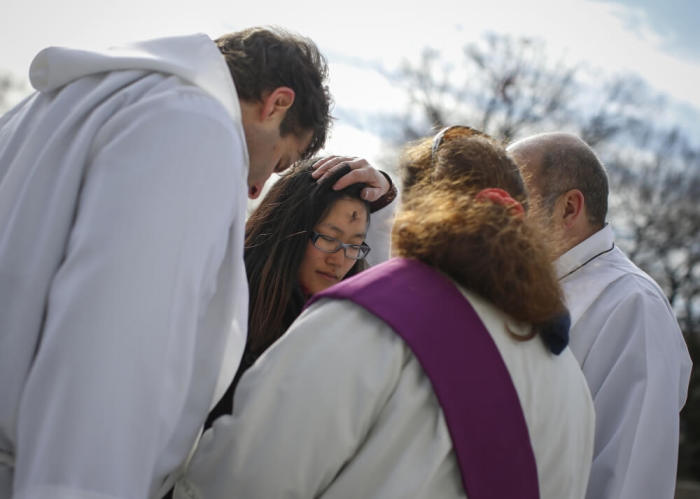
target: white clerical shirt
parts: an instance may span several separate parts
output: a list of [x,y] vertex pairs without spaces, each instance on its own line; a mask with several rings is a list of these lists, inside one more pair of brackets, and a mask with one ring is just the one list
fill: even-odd
[[675,487],[679,436],[679,413],[686,400],[691,364],[689,354],[671,307],[658,285],[646,274],[633,264],[615,244],[612,228],[608,225],[561,256],[555,263],[572,317],[570,347],[581,366],[591,391],[596,411],[596,442],[587,499],[672,499]]

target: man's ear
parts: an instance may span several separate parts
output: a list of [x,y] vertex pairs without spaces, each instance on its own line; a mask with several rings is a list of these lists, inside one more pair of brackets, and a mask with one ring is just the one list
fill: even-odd
[[295,99],[295,94],[294,90],[288,87],[278,87],[264,97],[260,111],[260,117],[261,121],[272,119],[278,122],[281,122],[287,111],[292,105]]
[[560,211],[561,220],[564,226],[569,229],[586,219],[585,208],[585,199],[583,193],[577,189],[571,189],[562,195],[560,199],[561,204]]

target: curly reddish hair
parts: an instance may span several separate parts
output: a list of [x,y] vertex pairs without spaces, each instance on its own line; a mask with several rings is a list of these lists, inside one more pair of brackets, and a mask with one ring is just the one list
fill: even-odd
[[565,311],[563,295],[550,260],[550,252],[538,227],[523,216],[513,216],[506,206],[484,199],[476,199],[477,192],[486,188],[501,188],[526,207],[527,195],[517,167],[500,144],[486,136],[455,137],[442,144],[433,156],[431,152],[431,139],[425,139],[414,144],[405,151],[401,163],[403,178],[403,202],[395,221],[392,236],[394,253],[398,256],[418,259],[440,270],[468,289],[487,299],[513,318],[533,325],[531,338],[547,323]]

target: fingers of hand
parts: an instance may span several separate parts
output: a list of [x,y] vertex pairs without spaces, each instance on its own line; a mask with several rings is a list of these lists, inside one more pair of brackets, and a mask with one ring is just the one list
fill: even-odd
[[317,179],[324,177],[345,163],[353,164],[355,158],[344,156],[330,156],[320,160],[313,166],[314,170],[311,176]]
[[365,183],[369,187],[378,189],[380,193],[380,196],[389,189],[389,185],[386,179],[381,173],[370,166],[366,166],[358,169],[354,169],[339,179],[334,186],[334,189],[339,190],[355,183]]

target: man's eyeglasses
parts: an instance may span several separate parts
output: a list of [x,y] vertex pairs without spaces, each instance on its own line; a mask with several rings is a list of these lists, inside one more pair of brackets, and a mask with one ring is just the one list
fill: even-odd
[[434,163],[435,156],[440,146],[445,142],[450,139],[461,136],[462,137],[477,136],[491,138],[491,137],[483,132],[467,126],[459,125],[452,125],[444,128],[434,136],[431,149],[431,163]]
[[313,245],[318,249],[327,253],[334,253],[343,248],[345,257],[356,260],[359,260],[365,258],[371,249],[366,243],[356,244],[346,244],[336,238],[313,231],[310,231],[310,238]]

